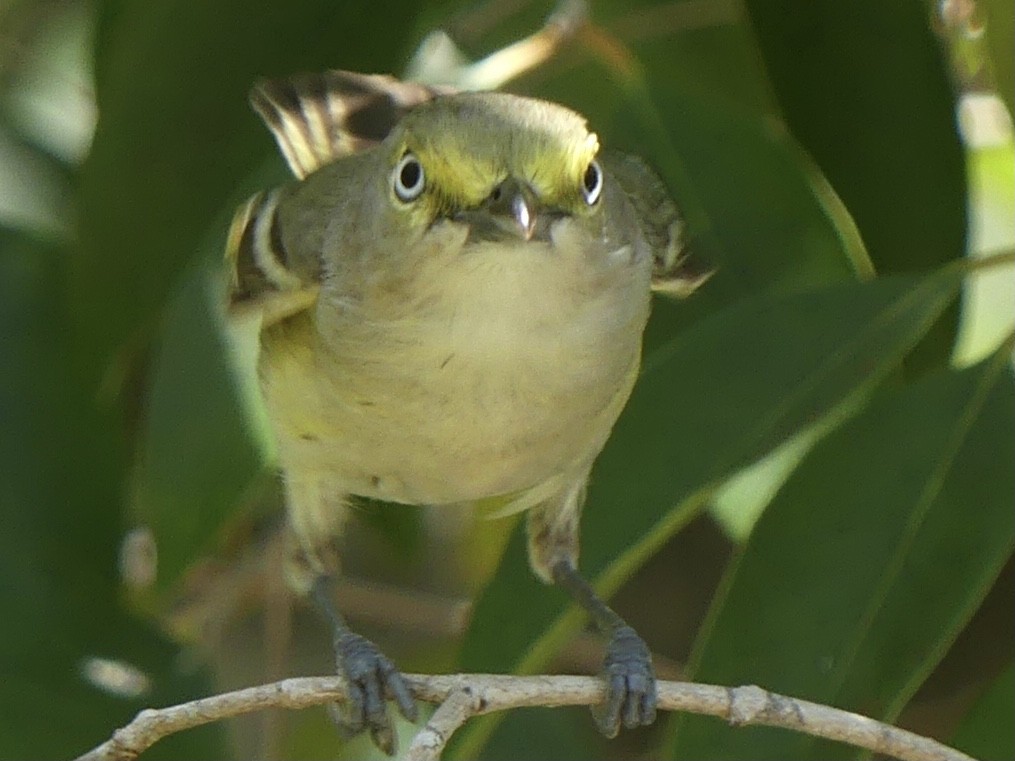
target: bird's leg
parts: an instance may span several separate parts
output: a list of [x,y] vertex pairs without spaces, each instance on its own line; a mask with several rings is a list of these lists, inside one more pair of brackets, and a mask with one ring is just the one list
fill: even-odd
[[529,561],[537,576],[562,588],[586,611],[602,634],[607,637],[607,647],[601,676],[605,683],[606,693],[604,702],[593,709],[593,715],[601,732],[608,737],[616,736],[622,723],[627,728],[650,724],[655,720],[657,699],[655,677],[650,653],[644,641],[618,614],[607,605],[577,569],[578,541],[578,520],[583,499],[587,474],[563,493],[533,508],[528,515]]
[[593,714],[600,731],[608,737],[613,737],[618,733],[621,723],[628,728],[651,724],[655,721],[657,697],[654,672],[650,653],[645,643],[632,627],[603,601],[570,561],[565,559],[557,562],[553,567],[554,582],[568,593],[590,616],[597,628],[609,639],[601,675],[606,685],[606,698],[603,704],[593,709]]
[[287,503],[293,543],[290,547],[289,581],[296,589],[310,597],[331,628],[338,673],[346,679],[347,699],[339,706],[332,705],[332,715],[343,735],[349,737],[368,729],[375,744],[389,756],[395,751],[395,737],[385,700],[394,700],[401,714],[413,722],[418,714],[416,705],[401,674],[389,659],[383,655],[375,644],[352,631],[335,604],[335,582],[340,564],[334,539],[340,534],[348,511],[347,498],[337,485],[322,482],[318,474],[305,475],[293,466],[286,470]]
[[393,755],[395,748],[395,737],[385,702],[388,698],[394,700],[401,714],[410,721],[416,721],[418,714],[417,706],[401,674],[390,660],[382,654],[375,644],[352,631],[334,603],[334,577],[329,574],[319,574],[310,588],[310,596],[331,627],[338,671],[345,677],[347,684],[347,700],[333,715],[345,735],[352,736],[368,728],[373,741],[387,755]]

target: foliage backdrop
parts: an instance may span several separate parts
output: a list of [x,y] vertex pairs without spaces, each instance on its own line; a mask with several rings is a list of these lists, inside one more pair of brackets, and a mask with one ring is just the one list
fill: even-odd
[[[968,628],[991,589],[1011,583],[1015,493],[1011,356],[1015,305],[994,271],[971,275],[972,258],[1012,251],[1011,132],[990,148],[964,146],[956,127],[956,103],[966,83],[950,56],[952,31],[931,7],[907,0],[591,2],[591,18],[599,31],[580,39],[511,89],[563,102],[587,115],[604,142],[654,163],[688,218],[689,242],[718,273],[693,300],[656,305],[645,343],[645,373],[598,464],[584,521],[582,569],[612,594],[640,573],[652,586],[652,631],[665,632],[680,616],[677,591],[686,582],[656,562],[690,524],[704,521],[724,530],[731,556],[689,652],[657,646],[693,678],[725,684],[750,683],[895,721],[963,635],[996,656],[986,664],[964,666],[960,707],[934,726],[939,737],[987,759],[1013,759],[1011,624]],[[0,100],[0,136],[32,159],[32,172],[3,172],[0,181],[27,193],[48,177],[67,205],[52,204],[50,226],[0,218],[0,758],[72,757],[107,737],[141,708],[198,697],[213,690],[221,667],[166,619],[208,557],[227,556],[253,504],[271,502],[271,446],[249,384],[235,370],[218,320],[216,268],[231,210],[251,191],[285,176],[265,130],[244,99],[256,77],[324,68],[400,72],[425,33],[441,25],[473,56],[537,29],[550,8],[517,2],[506,14],[495,3],[335,3],[330,0],[106,0],[95,4],[7,2],[4,16],[79,8],[78,26],[88,31],[98,122],[83,161],[56,154]],[[561,596],[530,577],[516,530],[495,573],[481,587],[468,632],[448,650],[410,656],[413,668],[541,672],[582,627]],[[521,713],[469,725],[451,751],[456,758],[619,756],[637,749],[630,743],[603,744],[589,732],[587,716]],[[674,758],[824,759],[859,754],[777,730],[732,729],[707,719],[674,717],[638,739],[654,755]],[[1011,2],[981,2],[990,33],[970,58],[1011,104]],[[156,584],[128,595],[121,581],[119,555],[125,528],[149,525],[159,548]],[[230,757],[235,751],[219,726],[190,732],[154,747],[150,757]],[[127,696],[97,689],[82,670],[93,656],[131,664],[147,676],[147,688]],[[323,720],[305,734],[291,733],[285,753],[305,758],[340,752]],[[404,512],[378,513],[392,542],[418,531]],[[977,284],[995,276],[994,300],[983,306]]]

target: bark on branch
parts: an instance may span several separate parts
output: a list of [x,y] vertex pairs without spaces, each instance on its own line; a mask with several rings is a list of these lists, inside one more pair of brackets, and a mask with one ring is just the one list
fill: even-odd
[[[937,742],[857,714],[772,693],[757,686],[728,687],[667,681],[658,682],[659,709],[715,716],[735,726],[762,725],[781,727],[821,738],[835,740],[905,761],[972,761],[971,757]],[[472,716],[521,707],[550,707],[598,704],[603,698],[603,685],[597,678],[576,676],[516,676],[465,674],[457,675],[405,675],[416,699],[439,706],[425,726],[418,731],[404,757],[421,761],[439,758],[452,734]],[[217,695],[161,709],[146,709],[102,744],[79,757],[77,761],[130,761],[165,736],[207,723],[270,708],[300,709],[345,699],[344,683],[340,677],[295,678]]]

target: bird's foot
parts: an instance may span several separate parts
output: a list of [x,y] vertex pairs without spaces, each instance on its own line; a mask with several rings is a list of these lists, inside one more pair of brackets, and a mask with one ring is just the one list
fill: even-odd
[[657,700],[656,683],[649,650],[639,635],[630,627],[625,625],[618,628],[613,632],[607,647],[602,676],[606,686],[606,695],[603,703],[591,709],[597,725],[604,735],[611,738],[618,734],[621,724],[626,728],[648,725],[655,721]]
[[344,736],[350,737],[368,729],[373,741],[385,754],[393,755],[395,751],[395,739],[393,727],[385,701],[389,699],[394,701],[400,713],[412,723],[418,718],[418,709],[403,677],[391,661],[369,640],[354,633],[343,633],[334,640],[338,672],[347,679],[348,699],[339,706],[333,706],[332,715]]

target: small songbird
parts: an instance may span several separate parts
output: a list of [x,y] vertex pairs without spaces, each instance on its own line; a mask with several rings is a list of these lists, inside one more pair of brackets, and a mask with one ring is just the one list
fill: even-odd
[[259,380],[283,471],[289,518],[301,557],[296,584],[320,606],[333,627],[338,669],[350,686],[342,718],[353,733],[368,728],[379,747],[392,753],[394,739],[385,701],[392,698],[406,718],[416,718],[416,707],[399,672],[374,644],[352,632],[333,604],[333,580],[339,568],[333,545],[355,496],[413,505],[494,504],[501,513],[528,510],[528,555],[535,575],[570,592],[608,639],[604,668],[606,699],[593,713],[605,735],[655,720],[655,681],[649,651],[642,639],[598,597],[578,571],[578,524],[588,475],[635,383],[652,290],[686,296],[707,277],[682,254],[680,217],[659,179],[638,159],[602,151],[584,118],[561,105],[496,92],[458,93],[379,76],[333,71],[259,83],[251,93],[252,104],[272,132],[298,181],[256,195],[237,212],[226,257],[231,274],[230,312],[260,320]]

